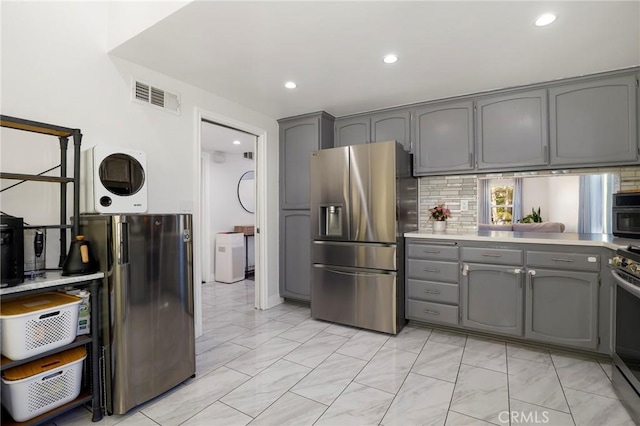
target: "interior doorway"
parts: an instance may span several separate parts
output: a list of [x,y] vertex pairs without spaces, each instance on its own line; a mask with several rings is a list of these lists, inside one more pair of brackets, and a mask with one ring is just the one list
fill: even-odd
[[[230,283],[245,279],[254,279],[256,252],[255,248],[256,202],[255,167],[255,152],[258,136],[253,134],[203,119],[201,123],[202,179],[201,187],[203,226],[201,275],[203,283],[215,281]],[[233,250],[225,250],[223,240],[232,241]],[[225,235],[231,232],[243,234],[231,236]],[[241,244],[243,248],[235,247]]]
[[[202,283],[215,278],[214,257],[214,248],[212,216],[211,187],[220,184],[212,179],[212,164],[226,164],[231,159],[237,162],[243,160],[248,173],[251,162],[254,168],[253,181],[245,173],[241,184],[240,176],[231,189],[236,198],[230,202],[247,214],[252,205],[240,202],[238,195],[246,194],[248,188],[252,188],[255,195],[253,219],[254,235],[248,243],[250,247],[249,256],[253,254],[253,259],[249,258],[249,262],[254,264],[253,274],[255,282],[255,307],[259,309],[267,308],[267,296],[266,279],[267,269],[264,263],[266,246],[267,241],[260,236],[261,225],[265,224],[266,204],[264,196],[266,173],[266,130],[225,117],[198,109],[197,114],[197,141],[195,153],[199,167],[195,170],[198,186],[196,208],[197,214],[197,233],[202,236],[201,243],[194,247],[194,268],[197,278],[194,298],[199,304],[202,299]],[[207,142],[203,140],[203,128],[205,124],[209,126],[218,127],[237,132],[248,138],[251,142],[240,141],[241,154],[234,158],[231,154],[225,154],[225,163],[214,163],[214,158],[221,162],[223,157],[218,150],[205,151]],[[202,325],[201,306],[196,306],[196,333],[201,335]],[[216,208],[222,209],[226,206],[218,204]],[[233,138],[228,142],[232,144],[237,138]],[[246,223],[236,223],[241,227]],[[252,159],[244,158],[251,155]]]

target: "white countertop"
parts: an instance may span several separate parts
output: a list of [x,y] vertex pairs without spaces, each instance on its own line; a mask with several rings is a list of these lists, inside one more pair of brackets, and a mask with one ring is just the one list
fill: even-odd
[[62,276],[61,271],[46,271],[46,277],[39,277],[33,280],[27,279],[22,283],[15,286],[7,287],[0,289],[0,295],[4,295],[18,293],[33,290],[42,289],[50,287],[54,287],[62,285],[71,284],[103,278],[105,273],[99,272],[87,275],[71,276]]
[[403,234],[407,238],[447,240],[484,241],[518,243],[527,243],[584,246],[593,246],[604,247],[616,250],[619,248],[626,248],[629,244],[640,245],[640,240],[620,238],[607,234],[551,233],[520,232],[500,231],[453,232],[453,231],[438,232],[426,231],[417,231]]

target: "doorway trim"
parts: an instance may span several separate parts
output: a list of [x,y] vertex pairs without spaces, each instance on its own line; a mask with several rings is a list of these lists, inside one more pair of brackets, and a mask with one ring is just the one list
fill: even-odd
[[[255,307],[259,309],[268,309],[268,292],[266,286],[269,266],[265,259],[267,246],[266,238],[261,237],[268,234],[266,229],[267,225],[266,216],[267,209],[266,200],[266,189],[267,177],[266,173],[267,147],[267,130],[209,111],[196,107],[195,122],[195,131],[196,139],[194,155],[194,162],[197,166],[195,171],[196,191],[196,202],[195,210],[197,214],[194,220],[194,235],[202,235],[209,227],[203,225],[202,174],[202,154],[201,125],[203,120],[255,135],[256,139],[254,150],[257,158],[255,163],[256,173],[255,186],[256,201],[255,224],[256,229],[255,238]],[[201,281],[202,265],[202,255],[201,244],[195,244],[194,249],[194,275],[196,286],[194,297],[196,301],[202,301],[202,285]],[[200,311],[200,315],[196,315],[196,336],[202,335],[202,316]],[[196,306],[196,312],[201,309],[201,306]]]

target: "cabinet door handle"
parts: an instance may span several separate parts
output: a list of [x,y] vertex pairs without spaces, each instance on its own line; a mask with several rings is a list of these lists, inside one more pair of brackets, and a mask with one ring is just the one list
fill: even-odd
[[529,275],[534,276],[536,275],[536,271],[534,270],[529,270],[528,273]]
[[425,293],[430,294],[438,294],[442,293],[438,290],[435,290],[428,289],[424,290]]
[[498,258],[502,256],[499,254],[483,253],[482,255],[483,257],[487,257]]
[[424,253],[433,254],[439,254],[440,252],[440,250],[426,250],[425,248]]
[[470,152],[469,155],[469,164],[472,169],[474,165],[473,157],[473,153]]
[[469,265],[465,264],[462,267],[462,274],[463,276],[467,276],[468,274],[469,269]]
[[571,259],[557,258],[552,258],[552,260],[562,262],[564,262],[571,263],[575,261]]
[[432,315],[440,315],[440,313],[436,311],[426,310],[424,310],[424,313]]
[[425,272],[440,273],[440,270],[438,269],[433,269],[425,268],[424,271]]
[[515,268],[513,271],[514,274],[520,274],[522,271],[523,270],[519,268]]

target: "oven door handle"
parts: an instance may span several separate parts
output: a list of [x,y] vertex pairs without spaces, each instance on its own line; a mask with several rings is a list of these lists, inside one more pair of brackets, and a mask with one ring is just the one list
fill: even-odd
[[628,291],[638,298],[640,298],[640,287],[637,287],[628,282],[621,277],[619,273],[616,270],[612,270],[610,271],[612,275],[617,282],[617,285]]

